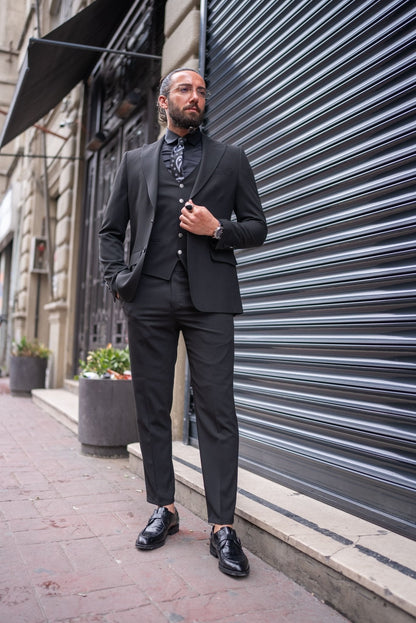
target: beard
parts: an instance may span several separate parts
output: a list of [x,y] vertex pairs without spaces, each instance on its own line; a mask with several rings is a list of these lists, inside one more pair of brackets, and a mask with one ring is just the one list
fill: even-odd
[[184,129],[188,129],[197,128],[201,125],[203,118],[203,111],[199,111],[199,113],[187,111],[180,108],[174,105],[170,102],[168,102],[168,113],[171,120],[176,127]]

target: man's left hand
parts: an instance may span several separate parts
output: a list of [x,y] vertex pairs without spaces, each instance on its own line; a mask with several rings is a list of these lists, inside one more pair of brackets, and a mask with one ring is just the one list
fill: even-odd
[[196,235],[204,235],[212,237],[215,231],[220,224],[218,220],[205,206],[201,206],[194,204],[192,200],[188,200],[186,203],[192,205],[192,211],[185,207],[181,208],[180,221],[180,227]]

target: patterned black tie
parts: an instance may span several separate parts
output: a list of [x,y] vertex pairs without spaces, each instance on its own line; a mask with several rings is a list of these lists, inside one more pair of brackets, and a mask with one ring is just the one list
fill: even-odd
[[173,148],[171,154],[171,160],[170,165],[171,171],[175,178],[178,183],[182,182],[184,178],[183,169],[184,140],[183,138],[179,138],[177,144]]

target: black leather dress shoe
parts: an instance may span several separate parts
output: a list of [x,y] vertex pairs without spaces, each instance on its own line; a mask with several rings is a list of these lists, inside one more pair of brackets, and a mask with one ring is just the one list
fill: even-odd
[[144,529],[139,534],[136,541],[136,548],[142,550],[151,550],[163,546],[166,540],[167,536],[177,533],[179,530],[179,518],[176,508],[174,514],[164,507],[158,507],[153,513]]
[[233,576],[244,577],[249,574],[249,563],[247,558],[242,549],[241,543],[236,534],[235,530],[229,527],[224,527],[215,533],[212,528],[210,540],[210,553],[219,559],[219,569],[224,573]]

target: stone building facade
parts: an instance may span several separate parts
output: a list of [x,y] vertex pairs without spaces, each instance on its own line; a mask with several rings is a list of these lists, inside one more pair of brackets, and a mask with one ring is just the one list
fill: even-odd
[[[78,304],[82,279],[80,259],[84,212],[83,199],[85,195],[87,147],[86,126],[89,113],[87,92],[83,84],[78,84],[56,108],[1,149],[0,199],[13,215],[13,225],[7,229],[8,262],[3,259],[2,313],[7,320],[1,327],[3,348],[0,352],[0,367],[7,372],[7,360],[11,342],[25,336],[29,339],[37,339],[49,347],[52,352],[48,368],[48,387],[59,387],[76,372],[79,353],[77,336],[78,326]],[[6,112],[12,101],[14,89],[30,37],[43,36],[91,3],[84,0],[46,0],[35,3],[6,0],[0,8],[2,25],[8,24],[8,28],[0,33],[0,108]],[[159,25],[164,37],[159,77],[179,65],[198,68],[199,29],[200,25],[199,0],[169,0],[159,3],[159,15],[164,15],[164,24]],[[181,435],[184,377],[184,354],[182,346],[178,364],[178,399],[175,403],[178,424],[176,435]],[[37,244],[42,253],[42,267],[34,266]]]

